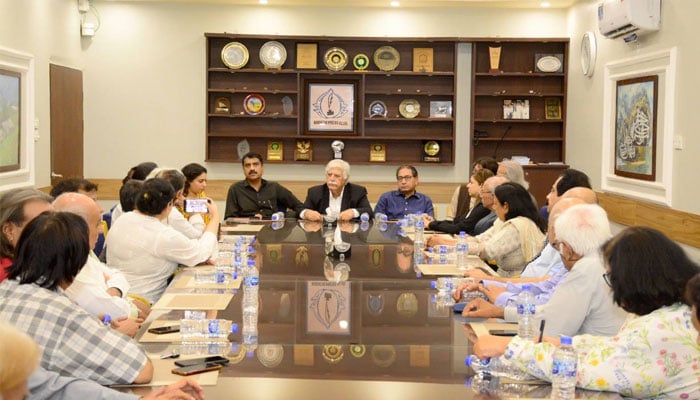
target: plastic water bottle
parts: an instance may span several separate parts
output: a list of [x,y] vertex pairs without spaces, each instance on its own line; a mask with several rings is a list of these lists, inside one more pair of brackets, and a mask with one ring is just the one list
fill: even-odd
[[271,216],[271,220],[274,221],[280,221],[285,219],[285,213],[281,211],[280,211],[273,213]]
[[502,359],[497,357],[481,359],[474,355],[470,355],[465,358],[465,365],[473,369],[478,374],[486,374],[494,376],[503,377],[515,380],[527,380],[533,378],[528,374],[521,371],[515,367],[507,364]]
[[577,381],[577,366],[578,356],[576,351],[572,345],[572,338],[567,336],[560,336],[560,347],[554,353],[552,367],[552,388],[551,399],[563,400],[574,399],[575,388]]
[[255,264],[255,260],[251,257],[247,262],[243,279],[243,298],[242,305],[244,314],[254,309],[257,314],[258,308],[258,300],[259,278],[259,272]]
[[456,245],[456,264],[459,269],[467,269],[468,251],[468,243],[467,239],[466,232],[460,230]]
[[194,338],[220,338],[227,337],[232,328],[232,321],[221,319],[182,319],[181,322],[180,336],[185,339]]
[[383,213],[378,212],[374,214],[374,217],[375,221],[382,222],[386,222],[388,221],[388,217],[387,215]]
[[415,228],[414,237],[415,237],[414,242],[418,242],[423,243],[424,241],[424,222],[422,218],[417,215],[416,216],[414,227]]
[[242,306],[243,323],[242,330],[242,343],[246,351],[246,357],[252,357],[254,354],[258,344],[258,300],[257,289],[254,291],[246,291],[244,287]]
[[529,395],[533,390],[533,386],[517,382],[503,382],[500,377],[480,373],[468,378],[465,383],[472,388],[475,393],[481,394],[496,398],[532,397],[534,397]]
[[516,299],[518,324],[518,336],[524,339],[531,340],[537,337],[536,320],[536,306],[534,294],[532,293],[530,284],[522,284],[522,290]]
[[370,218],[369,214],[366,212],[362,212],[360,216],[360,221],[363,222],[368,222]]

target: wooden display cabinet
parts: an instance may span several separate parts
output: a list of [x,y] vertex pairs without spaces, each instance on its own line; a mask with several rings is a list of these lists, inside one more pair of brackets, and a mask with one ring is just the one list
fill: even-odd
[[[454,165],[455,118],[456,40],[447,38],[440,39],[284,36],[262,36],[206,33],[207,48],[206,161],[237,162],[237,144],[246,138],[251,150],[265,155],[268,142],[274,140],[283,142],[283,160],[270,162],[294,163],[294,152],[297,140],[310,140],[313,148],[313,164],[324,164],[334,157],[329,145],[336,139],[344,141],[343,159],[353,164],[378,164],[369,162],[370,146],[378,142],[386,145],[386,164],[423,164],[423,147],[426,140],[437,140],[441,147],[439,165]],[[309,131],[307,122],[311,105],[307,97],[309,84],[317,82],[352,83],[355,87],[353,128],[351,132],[327,131]],[[286,62],[278,69],[265,69],[259,57],[260,48],[271,39],[282,43],[287,53]],[[239,69],[228,68],[221,59],[222,48],[231,42],[240,42],[248,49],[249,57],[247,64]],[[399,54],[400,62],[393,71],[381,71],[373,60],[374,52],[382,46],[392,46]],[[316,69],[297,69],[297,44],[313,43],[317,46]],[[413,72],[413,48],[433,48],[433,72]],[[324,55],[330,48],[342,48],[347,54],[347,65],[341,71],[331,71],[324,64]],[[249,94],[258,94],[265,99],[265,111],[257,115],[251,115],[244,110],[244,101]],[[400,115],[399,108],[401,102],[410,99],[417,100],[421,110],[413,119]],[[453,111],[449,116],[430,117],[431,101],[451,102]],[[378,100],[386,104],[387,116],[370,116],[368,108],[371,103]],[[358,72],[353,65],[353,57],[364,53],[370,61],[367,69]],[[223,97],[232,104],[228,112],[217,111],[217,100]],[[292,113],[285,114],[282,101],[286,98],[292,101]]]
[[[516,156],[528,156],[532,164],[525,166],[526,177],[531,183],[531,191],[541,206],[554,180],[566,167],[565,160],[567,84],[569,38],[549,38],[545,39],[485,39],[474,41],[472,67],[471,160],[486,156],[493,157],[499,160]],[[528,104],[527,119],[521,114],[510,120],[503,101],[519,101],[519,105]],[[496,71],[491,71],[489,47],[501,47],[500,62]],[[545,70],[538,68],[537,61],[544,57],[551,63],[540,63]],[[552,58],[559,59],[561,67],[553,70],[557,65]]]

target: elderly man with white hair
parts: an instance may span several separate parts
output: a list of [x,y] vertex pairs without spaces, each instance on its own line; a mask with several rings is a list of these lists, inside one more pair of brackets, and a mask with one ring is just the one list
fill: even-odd
[[[588,334],[611,336],[617,333],[626,316],[626,312],[613,303],[612,294],[603,278],[605,268],[600,249],[603,244],[612,236],[607,215],[600,206],[592,204],[581,204],[570,207],[557,218],[554,224],[556,239],[552,244],[560,253],[565,267],[569,272],[553,293],[547,303],[537,307],[537,318],[547,320],[544,334],[548,336]],[[517,321],[517,312],[515,307],[510,306],[503,308],[493,305],[482,299],[476,299],[465,306],[463,315],[467,317],[499,317],[511,322]]]
[[300,217],[309,221],[333,221],[337,220],[346,221],[357,218],[363,213],[373,216],[372,209],[367,197],[367,189],[363,186],[349,183],[350,166],[346,161],[339,159],[333,159],[325,166],[326,180],[324,184],[309,188]]

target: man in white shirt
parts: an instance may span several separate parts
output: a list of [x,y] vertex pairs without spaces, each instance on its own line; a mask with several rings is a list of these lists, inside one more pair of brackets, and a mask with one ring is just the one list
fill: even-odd
[[[145,317],[149,310],[146,305],[141,305],[142,311],[131,301],[126,296],[131,286],[122,273],[110,268],[104,264],[91,252],[85,265],[65,292],[68,297],[92,315],[99,316],[109,314],[113,320],[120,320],[126,318],[132,318]],[[90,246],[93,247],[101,228],[101,211],[99,205],[86,195],[71,192],[62,194],[54,201],[53,206],[56,211],[69,212],[79,215],[87,222],[89,230]],[[131,324],[127,323],[127,327],[117,329],[125,333],[130,334],[134,327],[138,328],[135,323]],[[121,320],[118,324],[124,324]]]

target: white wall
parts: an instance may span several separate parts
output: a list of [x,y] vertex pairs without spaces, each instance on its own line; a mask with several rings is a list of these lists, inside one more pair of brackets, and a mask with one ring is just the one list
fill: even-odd
[[[46,186],[50,184],[50,132],[49,83],[49,64],[54,63],[78,69],[82,69],[82,56],[79,29],[79,17],[76,0],[0,0],[0,46],[17,52],[30,54],[34,57],[35,79],[35,113],[38,120],[38,138],[35,142],[35,165],[37,186]],[[4,183],[0,178],[0,186]]]
[[[179,167],[189,162],[202,162],[204,158],[205,110],[205,32],[231,32],[248,34],[441,37],[528,36],[566,37],[566,11],[560,10],[407,9],[308,8],[140,3],[95,1],[102,20],[102,26],[85,50],[85,172],[88,177],[121,178],[129,168],[140,161],[153,160],[165,165]],[[450,182],[466,181],[468,172],[469,89],[470,45],[460,47],[457,125],[458,129],[457,158],[455,167],[420,167],[422,180]],[[271,165],[266,166],[266,176],[272,179],[322,179],[322,166]],[[352,172],[353,180],[384,181],[394,175],[394,166],[354,166]],[[242,179],[239,164],[216,163],[207,165],[211,179]]]
[[[678,47],[678,66],[676,78],[676,93],[674,101],[675,117],[675,131],[671,134],[683,136],[685,148],[681,150],[673,150],[673,208],[700,215],[700,187],[697,175],[697,160],[700,153],[700,137],[697,133],[697,128],[700,124],[700,114],[695,106],[697,96],[695,92],[700,89],[700,77],[697,72],[700,61],[700,45],[697,40],[697,18],[700,14],[700,2],[693,0],[662,1],[662,22],[660,31],[647,36],[642,36],[638,43],[629,45],[620,40],[606,39],[599,34],[597,27],[597,0],[587,0],[571,8],[568,19],[571,40],[567,126],[567,161],[573,166],[587,172],[596,187],[601,188],[601,158],[600,149],[602,149],[604,64],[673,47]],[[596,32],[598,49],[595,73],[592,78],[583,77],[579,64],[581,36],[588,30]]]

